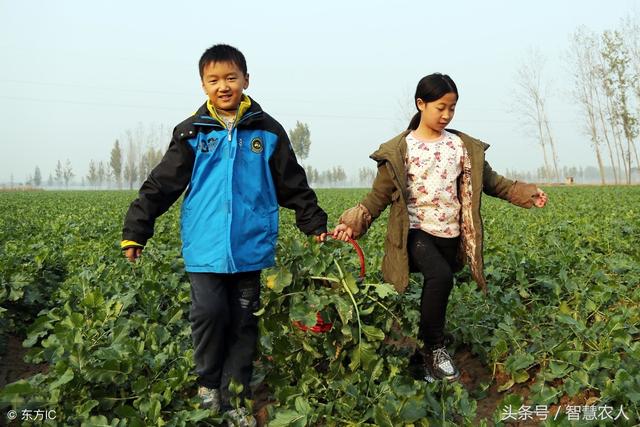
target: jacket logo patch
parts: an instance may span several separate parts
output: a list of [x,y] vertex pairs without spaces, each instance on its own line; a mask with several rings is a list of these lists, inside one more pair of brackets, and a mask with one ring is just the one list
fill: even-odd
[[251,150],[255,153],[261,153],[264,149],[262,141],[258,136],[251,141]]
[[200,140],[198,146],[198,150],[204,153],[206,153],[214,150],[216,145],[217,145],[218,139],[216,138],[210,138],[206,140]]

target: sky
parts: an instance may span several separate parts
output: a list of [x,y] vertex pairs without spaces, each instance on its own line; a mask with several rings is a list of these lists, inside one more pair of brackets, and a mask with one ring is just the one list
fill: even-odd
[[515,74],[531,49],[537,49],[548,59],[545,68],[551,126],[557,145],[560,166],[596,165],[595,156],[583,131],[579,111],[569,93],[572,76],[564,58],[569,48],[569,37],[581,24],[596,32],[617,28],[622,18],[640,13],[640,3],[633,0],[543,0],[523,2],[491,0],[427,1],[254,1],[232,2],[194,1],[178,3],[161,1],[0,1],[0,64],[0,182],[24,181],[38,165],[45,180],[59,161],[70,161],[77,179],[87,174],[89,160],[107,161],[114,141],[139,126],[167,130],[162,149],[168,145],[171,129],[194,112],[205,101],[197,66],[201,53],[213,44],[228,43],[240,49],[246,55],[251,84],[246,92],[288,130],[301,120],[309,125],[312,142],[309,157],[302,162],[321,170],[340,165],[352,176],[362,167],[375,167],[368,155],[405,128],[413,111],[413,93],[420,78],[435,71],[449,74],[457,84],[460,97],[452,127],[492,144],[486,155],[494,170],[534,170],[543,164],[542,153],[533,136],[511,111],[517,103]]

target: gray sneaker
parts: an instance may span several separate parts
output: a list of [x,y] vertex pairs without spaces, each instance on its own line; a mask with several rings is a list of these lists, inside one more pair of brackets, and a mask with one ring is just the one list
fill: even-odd
[[227,424],[237,427],[256,427],[257,423],[255,418],[251,413],[250,415],[245,407],[239,407],[241,408],[230,410],[225,413],[225,418],[229,420]]
[[444,379],[451,382],[457,380],[460,376],[460,372],[454,363],[452,358],[448,353],[444,345],[430,350],[428,348],[425,352],[425,365],[426,371],[425,380],[431,382]]
[[220,394],[220,389],[212,389],[202,386],[198,387],[198,396],[202,402],[202,407],[206,409],[211,409],[215,413],[219,412],[221,403]]

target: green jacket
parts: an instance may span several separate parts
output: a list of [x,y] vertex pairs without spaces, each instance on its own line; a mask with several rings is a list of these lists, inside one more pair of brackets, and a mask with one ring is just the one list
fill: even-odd
[[[356,215],[343,214],[341,221],[355,230],[359,228],[364,232],[373,220],[379,216],[390,203],[391,208],[387,226],[387,231],[382,269],[384,279],[394,285],[399,292],[405,291],[409,281],[409,261],[407,249],[407,239],[409,228],[407,181],[404,159],[406,155],[407,145],[405,137],[410,131],[406,131],[381,145],[370,157],[378,163],[378,171],[371,190],[358,206],[350,211],[359,209],[365,219],[359,218],[361,227],[352,220]],[[458,195],[461,205],[460,246],[458,250],[458,267],[462,268],[465,261],[469,264],[473,278],[482,290],[486,292],[486,283],[483,273],[483,226],[480,212],[482,192],[507,200],[515,205],[527,208],[532,207],[537,188],[534,184],[526,184],[510,180],[496,173],[485,160],[485,151],[490,145],[456,130],[447,129],[462,139],[470,164],[464,164],[462,172],[458,179]]]

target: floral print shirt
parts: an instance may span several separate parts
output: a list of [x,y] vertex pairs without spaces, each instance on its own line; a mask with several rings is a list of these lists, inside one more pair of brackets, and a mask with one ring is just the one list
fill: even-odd
[[440,138],[436,140],[424,141],[418,140],[412,132],[406,136],[407,146],[407,155],[405,159],[405,165],[407,170],[408,206],[410,229],[420,229],[435,236],[449,238],[457,237],[460,233],[460,204],[457,192],[457,178],[461,173],[465,158],[465,150],[461,139],[456,135],[444,130]]

